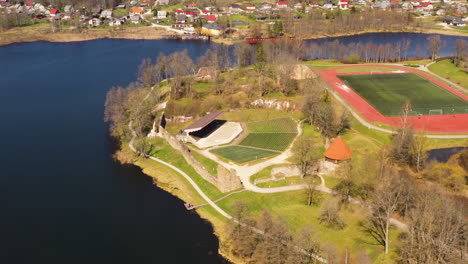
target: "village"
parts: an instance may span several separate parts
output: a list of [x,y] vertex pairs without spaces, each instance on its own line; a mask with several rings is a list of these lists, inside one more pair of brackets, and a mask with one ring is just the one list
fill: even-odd
[[[69,5],[44,5],[34,1],[19,2],[8,0],[0,0],[0,16],[16,15],[30,18],[27,23],[47,23],[64,28],[81,30],[95,28],[152,27],[165,29],[169,34],[178,35],[193,35],[215,37],[224,37],[228,36],[232,39],[242,39],[248,37],[275,37],[283,35],[282,28],[284,22],[305,19],[314,12],[321,10],[325,20],[338,15],[376,10],[389,10],[400,13],[406,12],[418,19],[431,18],[441,30],[466,30],[468,7],[467,1],[403,1],[393,0],[387,1],[343,0],[335,1],[329,0],[314,2],[291,2],[281,1],[274,3],[252,1],[233,4],[226,6],[212,6],[187,2],[163,0],[157,1],[135,1],[123,2],[111,8],[97,7],[83,7]],[[260,25],[260,29],[255,31],[253,25]],[[15,22],[17,26],[24,25],[19,22]]]

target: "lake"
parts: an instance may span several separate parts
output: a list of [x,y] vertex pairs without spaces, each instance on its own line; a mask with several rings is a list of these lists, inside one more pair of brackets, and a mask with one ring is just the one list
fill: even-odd
[[[182,201],[153,185],[152,180],[134,166],[121,166],[110,157],[116,148],[113,141],[108,135],[108,125],[103,122],[103,106],[106,93],[112,86],[125,85],[136,79],[137,67],[143,58],[185,49],[194,57],[201,55],[215,43],[154,40],[97,40],[86,42],[64,43],[48,43],[42,42],[17,44],[0,47],[0,115],[2,123],[0,131],[1,144],[0,159],[0,263],[226,263],[218,254],[218,240],[213,234],[211,225],[192,212],[185,210]],[[443,36],[444,41],[453,37]]]

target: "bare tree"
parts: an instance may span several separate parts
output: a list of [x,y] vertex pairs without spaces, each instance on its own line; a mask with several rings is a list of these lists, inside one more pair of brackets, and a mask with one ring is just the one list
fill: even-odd
[[313,153],[314,148],[316,148],[316,144],[312,138],[303,136],[298,139],[295,151],[296,153],[295,157],[296,161],[296,165],[299,169],[301,173],[301,179],[311,174],[311,170],[316,164],[318,160],[317,156]]
[[417,194],[416,205],[411,211],[409,215],[409,226],[408,233],[404,238],[400,256],[403,263],[411,264],[424,263],[432,264],[451,263],[466,263],[463,252],[467,251],[466,223],[463,213],[464,213],[462,205],[457,204],[455,201],[446,197],[437,190],[433,189],[420,189]]
[[345,224],[341,218],[339,214],[339,207],[336,202],[332,201],[333,200],[328,200],[324,205],[321,214],[319,218],[320,223],[325,223],[331,228],[336,228],[340,229],[344,228]]
[[436,60],[435,59],[441,47],[441,40],[439,35],[432,35],[434,36],[430,36],[427,38],[428,44],[428,52],[430,55],[432,60]]
[[318,190],[316,188],[316,183],[315,185],[312,177],[307,177],[305,180],[305,186],[304,190],[306,197],[306,204],[309,206],[315,205],[319,205],[322,199],[322,193]]
[[402,184],[402,179],[405,175],[399,173],[396,169],[386,170],[383,178],[381,178],[379,184],[373,194],[370,202],[371,214],[369,218],[370,227],[369,231],[380,244],[384,246],[384,253],[388,255],[389,249],[390,220],[392,216],[397,210],[402,200],[403,187]]

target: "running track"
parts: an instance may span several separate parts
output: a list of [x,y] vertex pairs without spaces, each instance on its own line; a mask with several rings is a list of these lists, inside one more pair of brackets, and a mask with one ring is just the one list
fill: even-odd
[[[336,75],[372,74],[368,72],[337,73],[336,70],[345,68],[366,66],[387,67],[392,71],[384,72],[372,72],[380,74],[392,74],[396,70],[407,73],[415,73],[433,82],[441,87],[462,98],[468,101],[468,97],[458,91],[448,86],[437,79],[427,74],[411,69],[396,66],[384,65],[346,65],[330,69],[322,70],[318,71],[319,75],[343,98],[356,110],[369,121],[382,123],[397,127],[401,127],[400,121],[400,117],[385,117],[366,101],[351,89],[342,89],[346,85]],[[415,129],[433,133],[468,133],[468,114],[452,114],[448,115],[437,115],[411,116],[410,119]]]

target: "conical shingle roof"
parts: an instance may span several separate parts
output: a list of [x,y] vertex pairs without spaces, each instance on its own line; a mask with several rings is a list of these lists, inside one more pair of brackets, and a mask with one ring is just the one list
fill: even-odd
[[341,137],[337,137],[330,145],[326,151],[324,152],[324,156],[330,159],[337,160],[347,160],[352,158],[352,152]]

